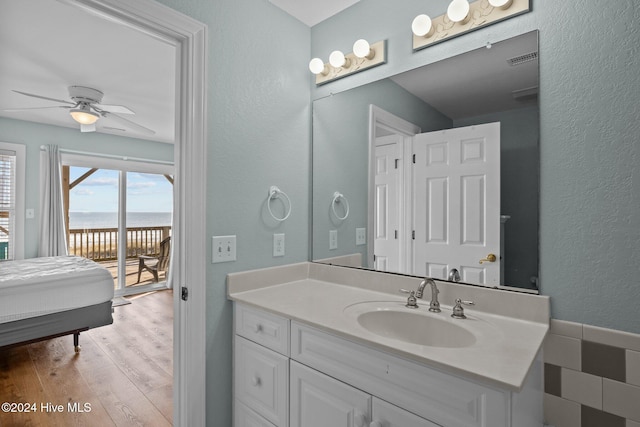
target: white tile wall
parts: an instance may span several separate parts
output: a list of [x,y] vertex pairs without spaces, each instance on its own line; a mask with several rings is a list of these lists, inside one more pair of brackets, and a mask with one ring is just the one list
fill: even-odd
[[572,338],[560,335],[552,334],[548,334],[545,340],[544,347],[544,361],[547,363],[575,370],[580,371],[582,367],[581,356],[581,340],[576,338]]
[[640,352],[626,350],[626,382],[633,385],[640,386]]
[[628,349],[640,352],[640,335],[626,332],[587,325],[583,325],[583,339],[594,342],[609,345]]
[[629,419],[640,422],[640,387],[604,378],[603,379],[603,410],[610,413]]
[[602,409],[602,382],[603,378],[593,375],[569,369],[562,368],[561,372],[562,384],[562,397],[597,409]]
[[583,325],[580,323],[550,319],[550,333],[564,336],[573,338],[582,339],[583,335],[583,330],[582,332]]
[[570,401],[556,396],[545,393],[544,398],[545,418],[545,422],[553,426],[572,427],[581,427],[581,406],[579,403]]

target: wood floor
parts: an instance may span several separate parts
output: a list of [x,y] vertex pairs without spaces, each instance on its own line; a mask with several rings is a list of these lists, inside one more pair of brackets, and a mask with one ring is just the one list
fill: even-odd
[[133,303],[114,308],[114,324],[80,333],[81,353],[74,354],[72,335],[0,351],[0,403],[9,402],[33,405],[30,413],[8,413],[0,410],[0,427],[35,426],[51,427],[56,426],[170,426],[172,419],[173,347],[173,328],[172,290],[151,293],[129,298]]

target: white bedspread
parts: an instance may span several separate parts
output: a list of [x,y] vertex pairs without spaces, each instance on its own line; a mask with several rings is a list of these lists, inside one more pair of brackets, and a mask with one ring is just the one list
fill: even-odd
[[0,262],[0,323],[12,321],[101,303],[111,300],[114,294],[114,281],[108,270],[95,262],[84,258],[73,256],[63,256],[59,257],[46,257],[12,261]]

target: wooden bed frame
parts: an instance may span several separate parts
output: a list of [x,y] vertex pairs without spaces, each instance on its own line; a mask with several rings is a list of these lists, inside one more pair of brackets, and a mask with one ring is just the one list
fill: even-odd
[[79,340],[80,333],[96,327],[113,324],[112,311],[112,300],[100,304],[18,320],[4,323],[0,323],[0,349],[21,345],[71,334],[74,334],[74,349],[76,353],[80,351]]

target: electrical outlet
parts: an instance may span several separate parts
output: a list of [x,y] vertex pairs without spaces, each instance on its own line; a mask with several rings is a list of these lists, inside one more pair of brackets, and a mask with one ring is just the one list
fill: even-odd
[[356,228],[356,245],[365,245],[366,243],[366,228]]
[[337,249],[338,245],[337,232],[337,230],[330,230],[329,241],[329,250],[333,250]]
[[274,234],[273,237],[273,256],[276,257],[280,257],[285,255],[285,235],[286,234],[283,233],[279,234]]
[[212,263],[216,263],[236,261],[236,235],[230,236],[212,236]]

